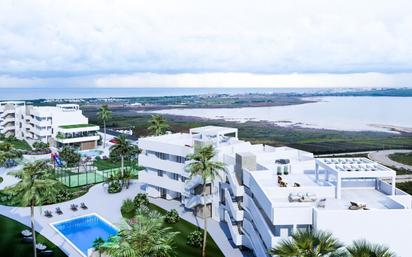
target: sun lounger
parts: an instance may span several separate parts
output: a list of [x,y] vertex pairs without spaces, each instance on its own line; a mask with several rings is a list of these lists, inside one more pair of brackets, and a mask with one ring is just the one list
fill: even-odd
[[89,208],[85,205],[86,204],[82,202],[80,205],[80,208],[84,210],[88,209]]
[[302,196],[300,196],[296,194],[290,193],[289,196],[289,201],[292,202],[298,202],[301,197]]
[[48,217],[49,218],[53,217],[52,213],[50,212],[52,211],[45,210],[44,212],[44,216]]
[[73,211],[77,211],[78,209],[78,205],[74,204],[71,204],[70,209]]
[[300,187],[300,184],[296,182],[294,183],[294,187]]
[[22,231],[21,230],[21,235],[24,237],[31,237],[32,236],[32,232],[30,230],[26,229]]
[[53,250],[46,250],[39,252],[39,256],[47,257],[51,256],[54,256],[54,254]]
[[31,236],[29,237],[23,237],[21,240],[22,243],[28,243],[26,244],[31,243],[33,242],[33,237]]
[[353,202],[350,202],[351,205],[350,205],[348,209],[351,210],[356,210],[367,209],[366,206],[366,204]]
[[63,213],[60,208],[61,207],[56,207],[56,211],[55,211],[58,215],[62,215]]

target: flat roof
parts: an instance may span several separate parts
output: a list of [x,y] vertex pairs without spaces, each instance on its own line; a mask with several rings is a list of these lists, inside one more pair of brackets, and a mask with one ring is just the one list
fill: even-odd
[[199,133],[208,135],[227,134],[231,133],[235,133],[239,130],[236,128],[227,127],[215,126],[204,126],[202,127],[194,128],[190,129],[190,133]]
[[373,161],[366,158],[317,158],[316,161],[317,164],[328,171],[339,175],[340,177],[347,178],[373,177],[377,178],[384,177],[391,177],[396,176],[396,172],[393,170],[378,163]]

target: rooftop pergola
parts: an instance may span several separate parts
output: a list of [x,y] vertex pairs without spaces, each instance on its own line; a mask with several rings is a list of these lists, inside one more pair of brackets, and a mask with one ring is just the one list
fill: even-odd
[[341,198],[341,185],[343,179],[352,179],[373,178],[375,179],[390,178],[392,182],[392,195],[394,195],[396,187],[395,185],[396,173],[395,171],[384,166],[376,162],[370,160],[366,158],[316,158],[316,168],[315,172],[316,176],[316,181],[319,181],[319,167],[322,167],[325,171],[325,180],[328,181],[329,179],[329,175],[332,174],[336,179],[336,198],[339,199]]

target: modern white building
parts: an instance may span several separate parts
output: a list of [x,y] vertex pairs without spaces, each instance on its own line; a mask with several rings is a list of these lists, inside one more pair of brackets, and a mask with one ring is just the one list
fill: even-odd
[[88,124],[88,118],[83,115],[77,104],[62,104],[54,106],[38,106],[28,105],[24,102],[14,101],[16,102],[0,102],[0,133],[9,136],[14,136],[19,139],[23,139],[31,144],[37,141],[48,143],[56,147],[61,147],[65,145],[69,145],[77,147],[83,150],[95,148],[100,137],[98,134],[99,126]]
[[[349,245],[354,239],[366,239],[374,243],[379,243],[387,245],[400,256],[409,256],[412,248],[405,240],[412,229],[412,197],[395,187],[395,171],[364,158],[336,158],[316,159],[311,153],[287,147],[274,147],[262,145],[255,145],[238,139],[237,129],[211,126],[198,128],[191,129],[189,133],[180,133],[139,139],[139,147],[143,150],[139,157],[139,164],[146,168],[138,175],[143,188],[150,196],[177,200],[200,216],[205,215],[227,224],[233,245],[246,247],[252,250],[257,257],[267,256],[267,250],[277,245],[281,239],[287,238],[294,230],[302,228],[318,229],[332,232],[336,237]],[[186,156],[194,151],[195,147],[204,144],[214,144],[217,151],[216,159],[226,164],[226,172],[222,172],[221,179],[207,186],[208,197],[206,201],[207,207],[206,212],[202,208],[203,202],[200,194],[202,190],[202,180],[197,177],[190,179],[185,167],[187,163]]]

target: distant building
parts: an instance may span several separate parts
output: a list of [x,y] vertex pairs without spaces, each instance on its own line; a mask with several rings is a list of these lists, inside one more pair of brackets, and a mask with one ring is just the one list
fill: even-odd
[[[229,239],[237,246],[249,248],[259,257],[266,257],[268,249],[274,247],[283,239],[287,238],[297,229],[318,229],[332,232],[339,239],[348,244],[354,240],[363,238],[375,243],[387,245],[400,256],[410,256],[412,246],[404,242],[412,229],[412,197],[395,187],[396,172],[366,158],[314,158],[312,153],[288,147],[272,147],[239,140],[237,128],[207,126],[193,129],[188,133],[169,134],[155,137],[140,138],[138,143],[142,151],[139,157],[139,165],[146,169],[139,173],[139,181],[143,184],[142,189],[151,196],[178,201],[187,208],[193,210],[197,215],[210,217],[227,225],[230,233]],[[222,172],[215,183],[206,182],[206,203],[201,196],[203,180],[198,177],[190,178],[186,168],[186,156],[194,152],[196,146],[211,144],[215,146],[217,153],[215,159],[226,164],[226,172]]]
[[48,143],[58,148],[67,145],[73,146],[83,150],[95,148],[100,137],[97,132],[99,130],[99,126],[88,124],[88,118],[83,115],[77,104],[60,104],[52,107],[46,106],[40,106],[26,105],[26,102],[15,101],[13,102],[0,102],[0,133],[9,136],[14,136],[19,139],[23,139],[31,144],[37,141]]

